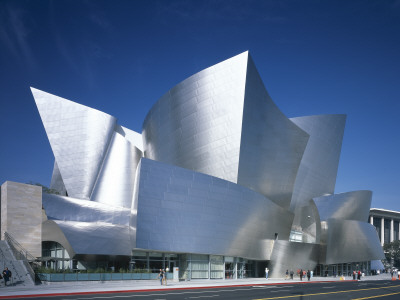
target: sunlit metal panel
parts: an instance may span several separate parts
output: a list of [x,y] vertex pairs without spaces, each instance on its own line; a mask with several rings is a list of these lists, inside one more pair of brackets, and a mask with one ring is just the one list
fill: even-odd
[[178,167],[142,158],[140,165],[140,173],[138,186],[137,211],[137,247],[145,249],[156,249],[162,251],[215,254],[244,257],[251,259],[269,259],[274,239],[288,239],[293,215],[260,194],[244,187],[221,179]]
[[224,179],[236,183],[237,179],[241,135],[243,106],[245,88],[248,53],[245,52],[202,71],[186,79],[167,92],[152,108],[146,117],[143,125],[144,157],[171,164]]
[[325,221],[331,218],[335,219],[339,219],[352,220],[366,222],[368,221],[369,212],[372,199],[372,191],[363,190],[361,191],[355,191],[332,195],[313,198],[318,209],[321,221]]
[[97,181],[91,197],[92,201],[98,202],[115,206],[120,206],[128,208],[131,208],[133,196],[136,170],[139,161],[142,156],[142,152],[138,148],[134,147],[131,143],[118,133],[114,133],[107,154],[105,158]]
[[34,97],[61,175],[69,196],[84,199],[89,199],[109,143],[113,133],[116,120],[114,117],[99,111],[45,92],[31,88]]

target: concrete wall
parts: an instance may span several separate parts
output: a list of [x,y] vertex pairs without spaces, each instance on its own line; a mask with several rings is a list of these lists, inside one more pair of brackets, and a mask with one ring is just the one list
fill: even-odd
[[1,187],[1,239],[4,240],[4,231],[8,232],[15,239],[31,254],[36,257],[41,256],[41,238],[42,208],[42,191],[41,187],[32,185],[6,181]]

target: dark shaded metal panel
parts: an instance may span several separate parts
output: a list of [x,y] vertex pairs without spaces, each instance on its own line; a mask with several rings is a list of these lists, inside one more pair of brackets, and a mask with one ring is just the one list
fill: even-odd
[[137,236],[136,244],[138,248],[177,252],[201,253],[234,256],[238,256],[251,259],[269,259],[272,251],[272,242],[275,238],[276,233],[280,239],[288,239],[293,215],[260,194],[241,186],[221,179],[178,167],[142,158],[140,166],[140,179],[138,185],[137,227]]
[[273,277],[281,278],[285,276],[286,270],[293,270],[295,273],[297,269],[309,270],[314,270],[318,262],[319,252],[319,244],[300,243],[279,240],[275,241],[271,257],[270,266],[270,276]]
[[243,118],[242,133],[238,179],[238,183],[262,194],[279,205],[285,208],[289,208],[296,176],[309,136],[306,132],[301,129],[288,119],[279,109],[272,100],[267,92],[255,66],[251,58],[249,57],[247,70]]
[[167,92],[152,108],[146,117],[143,125],[144,157],[174,165],[217,177],[236,183],[237,179],[242,123],[243,105],[248,53],[246,52],[208,68],[186,79]]
[[115,127],[116,121],[114,117],[99,111],[57,96],[32,88],[31,89],[44,126],[53,152],[65,186],[69,196],[88,200],[91,194]]
[[322,115],[299,117],[290,119],[291,121],[310,135],[297,175],[290,207],[291,211],[295,211],[297,207],[301,208],[302,206],[307,205],[308,201],[315,197],[321,196],[325,194],[333,194],[335,186],[336,179],[344,131],[346,119],[346,115]]
[[114,133],[107,153],[90,200],[114,206],[119,206],[127,208],[131,208],[133,196],[136,169],[139,161],[142,156],[142,152],[137,148],[135,147],[119,133]]
[[364,222],[368,220],[369,212],[372,199],[372,192],[365,190],[358,191],[354,191],[338,194],[331,195],[327,196],[317,197],[313,199],[318,209],[320,215],[321,221],[325,221],[331,218],[336,219],[355,220]]
[[58,243],[62,245],[67,251],[70,257],[73,258],[75,254],[74,250],[61,229],[57,224],[57,223],[51,220],[47,220],[42,223],[42,242],[45,241],[53,241]]
[[327,230],[328,234],[327,239],[327,243],[326,264],[344,263],[351,262],[376,260],[385,258],[377,233],[374,227],[369,223],[350,220],[329,219],[327,222]]
[[66,194],[66,190],[61,174],[57,165],[57,162],[55,161],[50,185],[50,189],[56,190],[59,194],[65,196]]

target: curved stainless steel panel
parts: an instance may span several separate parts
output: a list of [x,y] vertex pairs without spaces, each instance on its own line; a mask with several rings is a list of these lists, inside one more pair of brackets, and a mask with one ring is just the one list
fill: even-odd
[[30,88],[34,97],[60,172],[69,196],[84,199],[89,199],[109,143],[113,133],[116,120],[114,117],[99,111],[45,92],[32,88]]
[[320,243],[321,235],[321,222],[318,210],[313,200],[309,200],[308,205],[303,206],[299,209],[297,209],[294,218],[293,224],[297,224],[292,226],[292,230],[296,232],[297,234],[301,233],[301,242],[308,243]]
[[241,186],[221,179],[178,167],[142,158],[140,166],[140,173],[138,185],[137,214],[137,234],[136,244],[138,248],[178,252],[217,254],[221,255],[238,256],[251,259],[270,259],[272,241],[277,233],[279,239],[288,239],[293,214],[270,201],[260,194]]
[[313,199],[318,209],[321,221],[325,221],[331,218],[338,219],[352,220],[366,222],[368,221],[369,212],[372,199],[372,191],[363,190],[361,191],[355,191],[327,196],[319,197]]
[[142,152],[137,148],[131,145],[131,143],[118,133],[114,133],[100,173],[92,194],[90,199],[93,201],[114,206],[121,206],[127,208],[131,208],[134,188],[136,169],[139,161],[142,156]]
[[327,221],[328,233],[326,249],[326,264],[344,263],[351,262],[376,260],[385,258],[377,233],[373,225],[363,222],[348,220],[330,219]]
[[131,251],[136,246],[131,242],[130,235],[130,231],[129,226],[124,226],[100,222],[83,222],[65,221],[53,220],[60,228],[72,246],[73,250],[76,254],[112,255],[131,255]]
[[67,192],[63,181],[56,161],[55,160],[54,165],[53,172],[50,185],[50,189],[53,189],[57,191],[61,195],[65,196]]
[[319,251],[319,244],[300,243],[278,240],[280,241],[275,241],[270,263],[270,276],[280,278],[284,277],[286,270],[293,270],[295,273],[297,269],[309,270],[313,270],[316,266],[318,261]]
[[297,172],[306,147],[309,135],[288,119],[278,108],[270,97],[251,58],[249,56],[247,71],[242,128],[239,169],[237,183],[257,191],[284,208],[289,208]]
[[93,223],[97,222],[101,222],[120,225],[129,225],[129,220],[131,211],[128,209],[120,207],[111,206],[95,202],[77,199],[51,194],[43,193],[42,201],[43,207],[45,210],[47,217],[52,220],[56,220],[73,221]]
[[296,207],[308,206],[308,201],[315,197],[321,196],[325,194],[333,194],[335,185],[346,119],[346,115],[318,115],[292,118],[290,120],[310,135],[310,137],[306,148],[296,177],[290,209],[295,212]]
[[242,123],[242,118],[248,56],[247,51],[202,71],[181,82],[164,95],[152,108],[146,117],[143,126],[144,154],[146,158],[171,164],[224,179],[236,183],[237,179]]

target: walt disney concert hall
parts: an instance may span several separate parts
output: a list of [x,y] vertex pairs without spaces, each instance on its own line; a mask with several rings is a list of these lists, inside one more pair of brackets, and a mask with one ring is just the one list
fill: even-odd
[[368,221],[372,192],[365,190],[334,194],[335,185],[346,119],[345,115],[318,115],[287,118],[271,99],[248,52],[244,52],[189,77],[164,94],[144,117],[142,132],[135,132],[119,124],[116,117],[34,88],[32,92],[55,158],[51,186],[58,194],[43,194],[42,201],[45,216],[42,226],[43,251],[53,242],[65,250],[73,268],[104,265],[111,262],[139,269],[179,268],[179,279],[214,278],[238,278],[262,276],[267,265],[271,276],[281,277],[287,269],[309,269],[321,275],[333,270],[350,271],[356,268],[369,270],[371,260],[383,259],[384,255],[375,229]]

